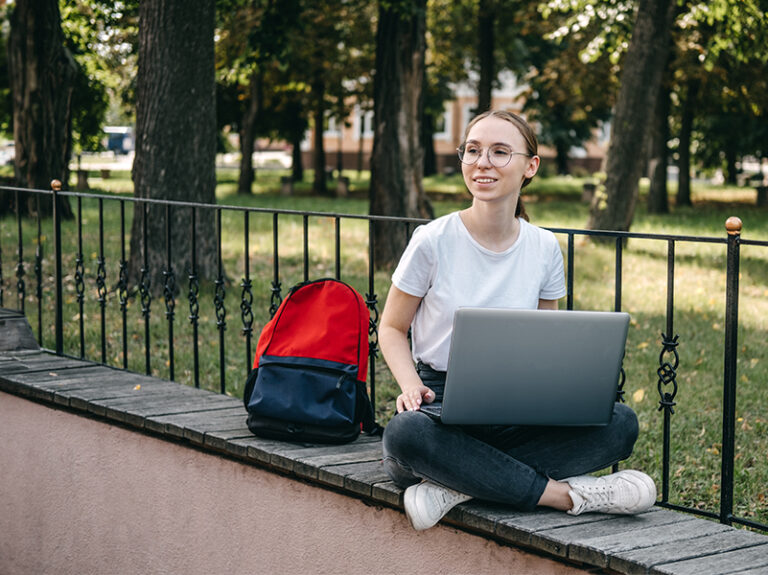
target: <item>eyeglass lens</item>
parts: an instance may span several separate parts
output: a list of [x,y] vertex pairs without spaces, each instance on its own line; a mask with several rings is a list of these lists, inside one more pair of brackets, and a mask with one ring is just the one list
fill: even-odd
[[[489,147],[487,152],[490,163],[496,167],[505,167],[510,161],[512,156],[516,154],[508,147],[504,145],[498,144]],[[460,161],[466,164],[475,164],[482,156],[484,151],[482,147],[474,145],[467,145],[459,148],[458,153]],[[523,155],[525,154],[517,153]]]

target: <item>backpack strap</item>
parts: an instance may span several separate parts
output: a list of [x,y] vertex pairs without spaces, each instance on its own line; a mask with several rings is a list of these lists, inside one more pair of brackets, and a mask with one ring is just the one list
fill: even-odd
[[356,419],[360,420],[364,432],[370,435],[382,435],[383,429],[375,420],[374,410],[367,392],[365,383],[357,380],[357,392],[356,411],[357,409]]

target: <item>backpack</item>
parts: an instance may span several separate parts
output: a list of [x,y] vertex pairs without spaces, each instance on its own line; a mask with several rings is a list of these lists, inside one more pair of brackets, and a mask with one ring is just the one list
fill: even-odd
[[373,434],[378,431],[366,387],[369,347],[368,343],[369,311],[361,295],[350,286],[338,280],[328,278],[298,284],[291,289],[271,320],[265,325],[259,337],[253,368],[248,376],[243,400],[248,413],[247,426],[255,435],[272,439],[327,443],[346,443],[358,437],[362,429]]

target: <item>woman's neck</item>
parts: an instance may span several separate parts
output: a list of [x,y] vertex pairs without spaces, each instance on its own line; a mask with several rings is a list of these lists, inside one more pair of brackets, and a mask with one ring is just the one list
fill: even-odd
[[520,223],[514,214],[514,208],[511,212],[502,206],[475,202],[473,205],[460,213],[462,221],[472,237],[485,248],[495,252],[503,252],[513,245],[519,236],[520,230]]

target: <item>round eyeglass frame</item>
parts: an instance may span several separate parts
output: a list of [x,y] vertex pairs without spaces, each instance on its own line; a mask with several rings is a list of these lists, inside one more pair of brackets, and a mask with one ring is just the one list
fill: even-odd
[[[499,168],[506,167],[511,161],[512,157],[516,155],[521,155],[527,157],[533,157],[532,154],[520,152],[510,151],[507,160],[502,164],[498,164],[493,160],[490,151],[495,146],[489,146],[486,150],[485,154],[492,166]],[[466,165],[474,165],[479,161],[483,154],[481,153],[476,157],[474,161],[468,162],[463,159],[463,155],[465,146],[464,144],[456,149],[460,162]]]

